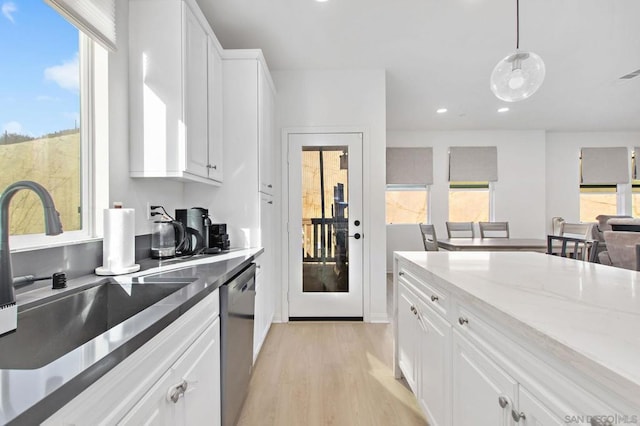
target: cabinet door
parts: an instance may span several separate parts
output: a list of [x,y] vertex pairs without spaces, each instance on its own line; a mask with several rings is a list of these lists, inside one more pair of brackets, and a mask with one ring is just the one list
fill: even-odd
[[223,98],[222,59],[218,51],[212,38],[208,36],[208,59],[209,63],[208,78],[209,96],[208,94],[209,106],[209,134],[208,145],[209,178],[221,182],[223,181]]
[[518,383],[497,365],[478,350],[475,346],[454,330],[453,335],[453,425],[462,426],[490,425],[495,426],[511,424],[511,411],[517,403],[516,398],[518,387]]
[[451,411],[451,348],[452,330],[450,324],[425,304],[418,300],[419,329],[420,335],[418,357],[419,361],[418,380],[418,400],[420,405],[427,417],[430,425],[435,426],[451,425],[450,415]]
[[184,129],[186,144],[185,170],[190,173],[204,178],[208,177],[208,75],[208,35],[186,3],[184,7],[185,17],[185,53],[184,57],[185,117]]
[[187,426],[192,425],[204,425],[219,426],[221,422],[220,389],[220,319],[216,320],[183,355],[173,366],[178,385],[186,382],[186,390],[176,405],[176,418],[179,424]]
[[142,425],[195,425],[204,424],[217,426],[221,424],[220,391],[220,332],[219,319],[216,319],[180,357],[170,368],[127,414],[119,424],[135,426]]
[[416,370],[415,366],[418,334],[416,316],[413,311],[416,298],[414,294],[400,281],[398,292],[398,340],[398,364],[407,382],[415,395],[418,395],[416,384]]
[[[263,280],[263,274],[261,270],[256,272],[255,283],[255,289],[256,293],[255,298],[254,327],[253,350],[253,361],[255,363],[262,344],[262,338],[264,333],[265,303],[265,298]],[[260,259],[257,259],[255,263],[259,264]],[[261,259],[264,256],[260,256]]]
[[274,176],[272,163],[274,158],[275,126],[274,120],[275,108],[275,98],[265,71],[260,63],[258,63],[258,100],[259,104],[258,113],[258,119],[259,129],[258,133],[259,141],[259,165],[260,191],[269,194],[274,194]]
[[147,425],[160,426],[162,425],[171,426],[176,424],[174,416],[175,413],[167,398],[168,391],[174,382],[174,377],[171,371],[167,371],[142,398],[127,414],[118,424],[124,426],[132,426]]
[[[521,386],[519,389],[519,403],[516,411],[519,415],[521,413],[525,416],[520,419],[519,424],[526,426],[561,426],[566,424],[561,418],[556,415],[540,401],[525,388]],[[567,415],[575,411],[572,411],[565,408],[559,411]]]

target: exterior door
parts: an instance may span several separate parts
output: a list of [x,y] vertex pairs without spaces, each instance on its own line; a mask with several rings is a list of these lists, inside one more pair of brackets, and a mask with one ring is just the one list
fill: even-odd
[[363,290],[362,273],[363,269],[362,178],[362,133],[334,133],[330,134],[288,134],[289,211],[289,318],[346,317],[363,318]]

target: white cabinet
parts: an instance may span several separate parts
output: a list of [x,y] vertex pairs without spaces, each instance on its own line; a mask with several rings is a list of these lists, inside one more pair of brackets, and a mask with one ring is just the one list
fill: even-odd
[[413,392],[417,395],[417,372],[416,363],[418,356],[418,323],[414,311],[417,298],[404,283],[400,282],[398,289],[397,304],[397,315],[398,333],[397,337],[398,345],[398,356],[397,361],[401,370],[406,380]]
[[272,84],[260,61],[258,64],[258,100],[259,104],[258,115],[258,122],[259,130],[258,134],[259,148],[259,190],[264,193],[273,195],[275,187],[273,162],[275,158],[275,145],[278,140],[278,136],[275,131],[275,96]]
[[169,369],[129,412],[119,424],[135,426],[140,424],[161,425],[194,425],[201,424],[220,425],[220,417],[212,414],[220,412],[220,322],[218,318],[179,359]]
[[461,336],[456,329],[453,340],[453,424],[463,426],[474,426],[478,424],[478,419],[483,419],[483,424],[499,426],[510,425],[511,412],[517,393],[518,383]]
[[[194,306],[146,343],[109,371],[43,423],[45,425],[110,425],[117,424],[182,425],[204,424],[219,425],[221,420],[220,399],[220,339],[219,316],[219,293],[217,290]],[[176,403],[170,398],[175,394]]]
[[450,324],[425,303],[418,299],[416,307],[420,334],[418,341],[419,366],[418,381],[419,385],[418,394],[418,402],[430,421],[431,426],[451,425],[451,405],[450,401],[451,383],[450,377],[451,367],[451,348],[452,330]]
[[450,390],[451,340],[451,327],[445,319],[422,300],[427,296],[412,284],[416,282],[407,271],[401,271],[398,278],[397,301],[397,362],[408,384],[418,399],[419,404],[426,415],[430,425],[436,426],[449,425],[451,414]]
[[442,279],[409,262],[400,261],[397,254],[394,263],[394,327],[394,372],[397,378],[402,372],[413,391],[430,425],[446,426],[489,425],[529,425],[564,425],[570,419],[587,419],[583,423],[573,420],[577,424],[589,424],[591,418],[606,413],[624,413],[635,412],[621,403],[619,408],[612,408],[620,402],[610,400],[609,394],[600,390],[602,385],[583,375],[579,375],[567,365],[554,359],[554,354],[530,344],[526,338],[509,330],[508,323],[496,321],[479,308],[483,303],[463,298]]
[[130,27],[129,48],[130,83],[130,176],[135,177],[171,177],[184,180],[208,183],[222,183],[222,84],[221,47],[194,0],[131,0],[129,4]]
[[276,237],[273,232],[274,210],[273,197],[262,194],[260,197],[261,221],[261,244],[264,249],[263,254],[256,258],[257,269],[256,276],[255,323],[254,324],[254,362],[255,362],[269,330],[274,317],[276,296],[277,288],[274,282],[274,267],[275,263],[274,246],[274,242]]

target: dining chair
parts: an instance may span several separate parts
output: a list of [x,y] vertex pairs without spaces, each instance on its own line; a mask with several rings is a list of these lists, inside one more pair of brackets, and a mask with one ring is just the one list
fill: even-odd
[[437,240],[436,233],[434,225],[420,223],[419,226],[421,233],[425,250],[426,251],[439,251]]
[[597,257],[597,253],[598,241],[581,238],[553,235],[547,235],[547,254],[587,261],[595,264]]
[[445,222],[448,236],[448,238],[475,238],[474,231],[473,222],[449,222]]
[[482,238],[509,238],[509,222],[479,222],[480,236]]
[[593,229],[596,223],[575,223],[563,222],[560,227],[560,236],[563,236],[588,240],[593,240]]

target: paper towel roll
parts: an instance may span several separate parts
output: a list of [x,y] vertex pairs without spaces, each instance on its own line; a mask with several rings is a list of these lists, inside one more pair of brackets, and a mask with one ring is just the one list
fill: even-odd
[[96,274],[101,275],[118,275],[137,271],[141,267],[135,263],[135,213],[134,209],[126,208],[104,209],[103,267],[96,268]]

